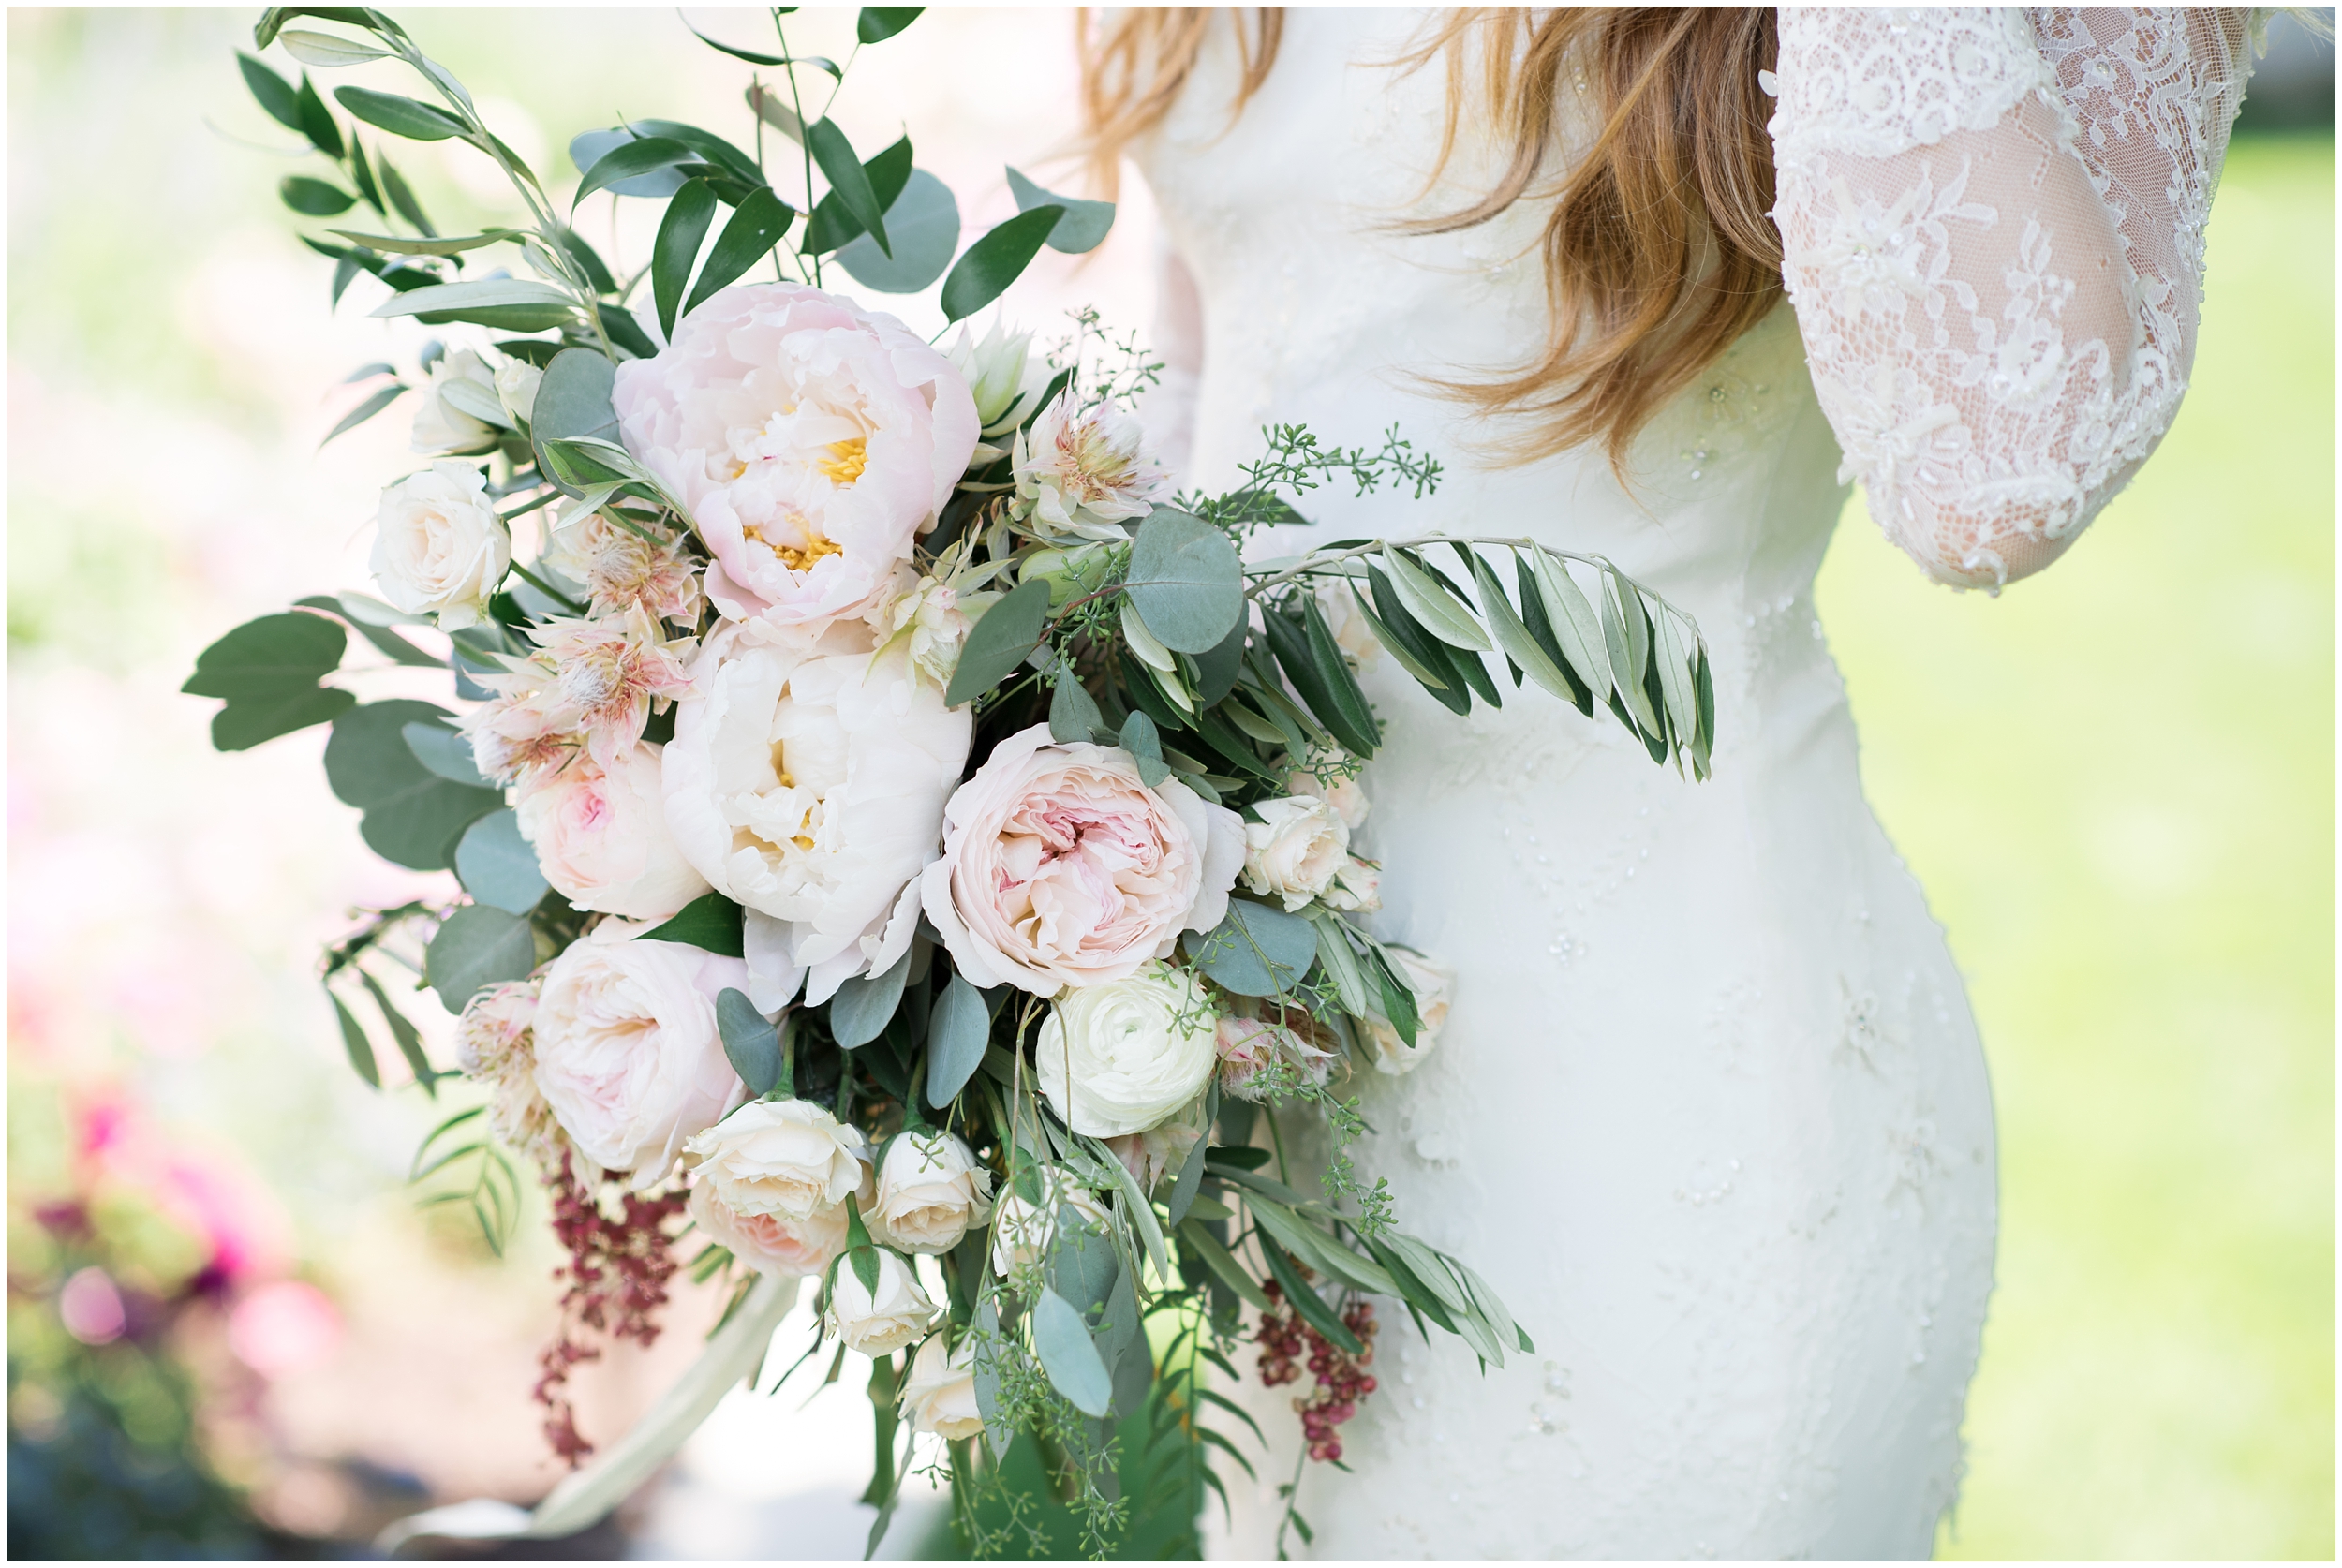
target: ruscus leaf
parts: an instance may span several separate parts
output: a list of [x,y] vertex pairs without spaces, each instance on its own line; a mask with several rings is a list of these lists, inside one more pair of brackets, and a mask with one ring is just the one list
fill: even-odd
[[1027,211],[991,229],[971,246],[954,266],[944,283],[941,301],[947,319],[955,321],[965,318],[998,298],[1020,275],[1043,245],[1064,210],[1051,203]]

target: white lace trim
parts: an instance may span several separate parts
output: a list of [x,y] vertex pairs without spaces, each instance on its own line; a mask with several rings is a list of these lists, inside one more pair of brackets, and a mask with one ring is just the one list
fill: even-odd
[[1773,122],[1786,277],[1821,401],[1845,451],[1844,477],[1862,479],[1881,525],[1934,577],[1965,585],[1995,586],[2053,559],[2162,438],[2185,391],[2201,297],[2206,219],[2249,63],[2254,19],[2238,9],[1784,9]]

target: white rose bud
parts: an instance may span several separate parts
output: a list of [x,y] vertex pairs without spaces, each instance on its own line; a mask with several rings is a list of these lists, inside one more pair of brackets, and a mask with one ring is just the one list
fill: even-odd
[[891,1143],[880,1166],[874,1204],[866,1217],[880,1238],[908,1252],[932,1255],[944,1253],[958,1244],[969,1230],[982,1224],[989,1211],[990,1176],[962,1140],[951,1134],[905,1132]]
[[1312,750],[1303,766],[1288,774],[1287,786],[1290,793],[1297,796],[1314,796],[1327,801],[1353,832],[1362,827],[1369,813],[1370,803],[1354,771],[1345,776],[1344,768],[1354,768],[1346,753],[1338,748]]
[[972,1369],[974,1340],[964,1339],[957,1350],[947,1354],[941,1335],[929,1338],[918,1351],[901,1395],[902,1407],[918,1431],[932,1432],[951,1442],[975,1437],[985,1429],[976,1396]]
[[1173,1118],[1145,1132],[1104,1140],[1105,1145],[1134,1178],[1142,1191],[1152,1191],[1156,1185],[1182,1169],[1185,1160],[1193,1157],[1207,1132],[1202,1104],[1199,1101]]
[[863,1134],[811,1101],[753,1102],[684,1144],[686,1160],[728,1208],[741,1215],[777,1215],[803,1222],[840,1207],[846,1197],[862,1190],[867,1170]]
[[1086,1224],[1102,1228],[1111,1223],[1108,1211],[1093,1193],[1077,1186],[1054,1169],[1042,1173],[1040,1189],[1045,1201],[1041,1205],[1030,1204],[1013,1191],[1004,1191],[991,1217],[991,1259],[995,1274],[1006,1279],[1040,1261],[1054,1235],[1059,1208],[1071,1206]]
[[1369,1020],[1368,1039],[1376,1069],[1386,1074],[1401,1075],[1413,1071],[1434,1046],[1448,1015],[1453,980],[1451,969],[1402,948],[1392,947],[1388,950],[1413,992],[1419,1024],[1415,1043],[1409,1046],[1389,1023],[1379,1018]]
[[894,1252],[879,1250],[877,1290],[866,1290],[849,1259],[838,1265],[832,1294],[830,1326],[850,1348],[873,1358],[897,1351],[921,1337],[936,1317],[936,1309],[907,1263]]
[[1352,855],[1321,895],[1321,901],[1332,909],[1347,912],[1374,912],[1382,908],[1379,889],[1381,873],[1380,865]]
[[378,511],[378,535],[369,566],[387,600],[408,614],[436,615],[441,629],[460,629],[480,623],[486,600],[502,581],[511,561],[511,541],[505,526],[484,496],[484,480],[478,469],[465,463],[442,461],[385,489]]
[[1169,1118],[1200,1093],[1215,1068],[1214,1016],[1202,987],[1189,972],[1151,961],[1128,978],[1072,989],[1057,1002],[1038,1032],[1035,1061],[1038,1085],[1055,1111],[1075,1132],[1106,1138],[1148,1130]]
[[688,1209],[699,1230],[711,1240],[728,1249],[740,1262],[757,1272],[778,1278],[808,1278],[821,1276],[846,1246],[848,1235],[847,1211],[842,1204],[801,1221],[782,1214],[741,1214],[725,1204],[712,1182],[703,1178],[691,1187]]
[[1245,822],[1244,884],[1253,892],[1280,897],[1288,911],[1299,909],[1324,891],[1348,865],[1349,826],[1327,801],[1312,795],[1297,795],[1255,803],[1252,809],[1261,821]]
[[485,417],[503,406],[497,377],[479,354],[467,348],[441,355],[428,369],[428,379],[411,428],[410,450],[418,453],[479,452],[492,448],[503,432]]
[[527,422],[532,420],[534,403],[542,377],[542,371],[526,361],[513,359],[497,367],[494,377],[495,389],[503,407],[517,422]]

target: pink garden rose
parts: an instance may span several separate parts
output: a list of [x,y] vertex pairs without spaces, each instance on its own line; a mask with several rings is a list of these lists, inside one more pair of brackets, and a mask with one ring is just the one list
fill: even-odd
[[1052,744],[1046,725],[1037,725],[1000,742],[983,767],[954,793],[946,806],[944,853],[923,874],[923,905],[961,972],[980,987],[1010,983],[1040,996],[1126,978],[1149,960],[1168,956],[1183,930],[1208,930],[1219,924],[1244,856],[1243,824],[1235,812],[1207,803],[1174,778],[1148,789],[1127,751],[1086,743]]
[[705,590],[726,615],[795,625],[862,614],[942,507],[971,459],[979,433],[975,404],[960,371],[891,316],[865,312],[840,298],[804,286],[775,283],[724,288],[683,320],[665,351],[618,366],[614,395],[624,444],[682,505],[713,557]]
[[721,989],[744,987],[748,974],[743,961],[673,942],[639,939],[644,925],[610,919],[559,954],[547,969],[533,1022],[536,1085],[579,1152],[603,1169],[631,1173],[635,1189],[645,1191],[664,1179],[688,1138],[713,1125],[747,1098],[746,1088],[729,1063],[719,1030],[714,1004]]
[[661,747],[643,741],[606,772],[585,757],[520,795],[515,807],[522,835],[535,850],[545,880],[578,910],[596,910],[645,921],[663,921],[709,890],[708,883],[683,856],[667,826],[661,783]]

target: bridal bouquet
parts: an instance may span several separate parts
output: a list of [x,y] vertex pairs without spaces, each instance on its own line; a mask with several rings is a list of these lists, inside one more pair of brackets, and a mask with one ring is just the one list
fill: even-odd
[[[1339,1427],[1371,1393],[1378,1296],[1495,1364],[1531,1343],[1478,1272],[1405,1231],[1386,1183],[1358,1180],[1345,1148],[1366,1131],[1349,1080],[1412,1071],[1439,1039],[1450,976],[1434,958],[1377,939],[1378,866],[1353,841],[1369,806],[1359,777],[1385,737],[1355,667],[1377,648],[1458,715],[1527,681],[1705,775],[1713,708],[1705,650],[1691,621],[1607,566],[1521,540],[1349,540],[1248,564],[1240,547],[1329,480],[1430,493],[1440,471],[1396,435],[1347,451],[1280,426],[1232,493],[1173,495],[1129,406],[1157,368],[1085,316],[1053,351],[997,326],[936,346],[829,285],[834,272],[876,293],[941,288],[942,316],[957,324],[994,301],[1043,247],[1094,247],[1113,212],[1007,175],[1023,211],[960,250],[956,204],[902,140],[866,160],[797,88],[829,61],[778,54],[717,46],[783,73],[749,88],[756,151],[689,125],[647,120],[577,139],[571,215],[483,123],[464,86],[378,10],[295,7],[266,12],[256,39],[318,69],[391,59],[421,76],[429,100],[352,86],[325,96],[248,56],[243,71],[262,107],[334,167],[283,184],[297,212],[348,223],[306,243],[335,261],[334,299],[371,276],[377,315],[459,328],[382,383],[343,427],[408,400],[419,466],[382,491],[371,561],[379,597],[324,595],[236,629],[202,653],[187,691],[223,700],[213,738],[226,751],[326,723],[325,773],[372,850],[404,867],[452,871],[460,895],[372,911],[321,967],[352,1066],[378,1085],[378,1025],[428,1093],[457,1074],[486,1092],[426,1138],[416,1167],[502,1244],[533,1166],[568,1254],[565,1329],[543,1364],[550,1441],[575,1464],[588,1453],[561,1389],[596,1334],[647,1340],[676,1271],[735,1282],[713,1393],[751,1370],[800,1280],[813,1282],[824,1348],[867,1356],[877,1419],[874,1544],[919,1455],[940,1463],[981,1549],[976,1504],[1013,1442],[1030,1442],[1095,1548],[1129,1517],[1124,1444],[1143,1446],[1149,1506],[1201,1507],[1212,1453],[1252,1468],[1213,1415],[1253,1422],[1214,1383],[1249,1339],[1267,1383],[1315,1380],[1298,1408],[1309,1458],[1340,1462]],[[440,236],[384,151],[384,137],[462,142],[504,169],[527,213],[521,226]],[[571,226],[577,205],[600,192],[667,203],[645,265],[615,269]],[[335,682],[351,633],[394,664],[446,669],[453,703],[366,701]],[[432,1062],[393,988],[402,964],[457,1018],[455,1070]],[[1333,1154],[1312,1177],[1285,1162],[1293,1117],[1321,1122]],[[900,32],[916,9],[865,7],[863,43]]]

